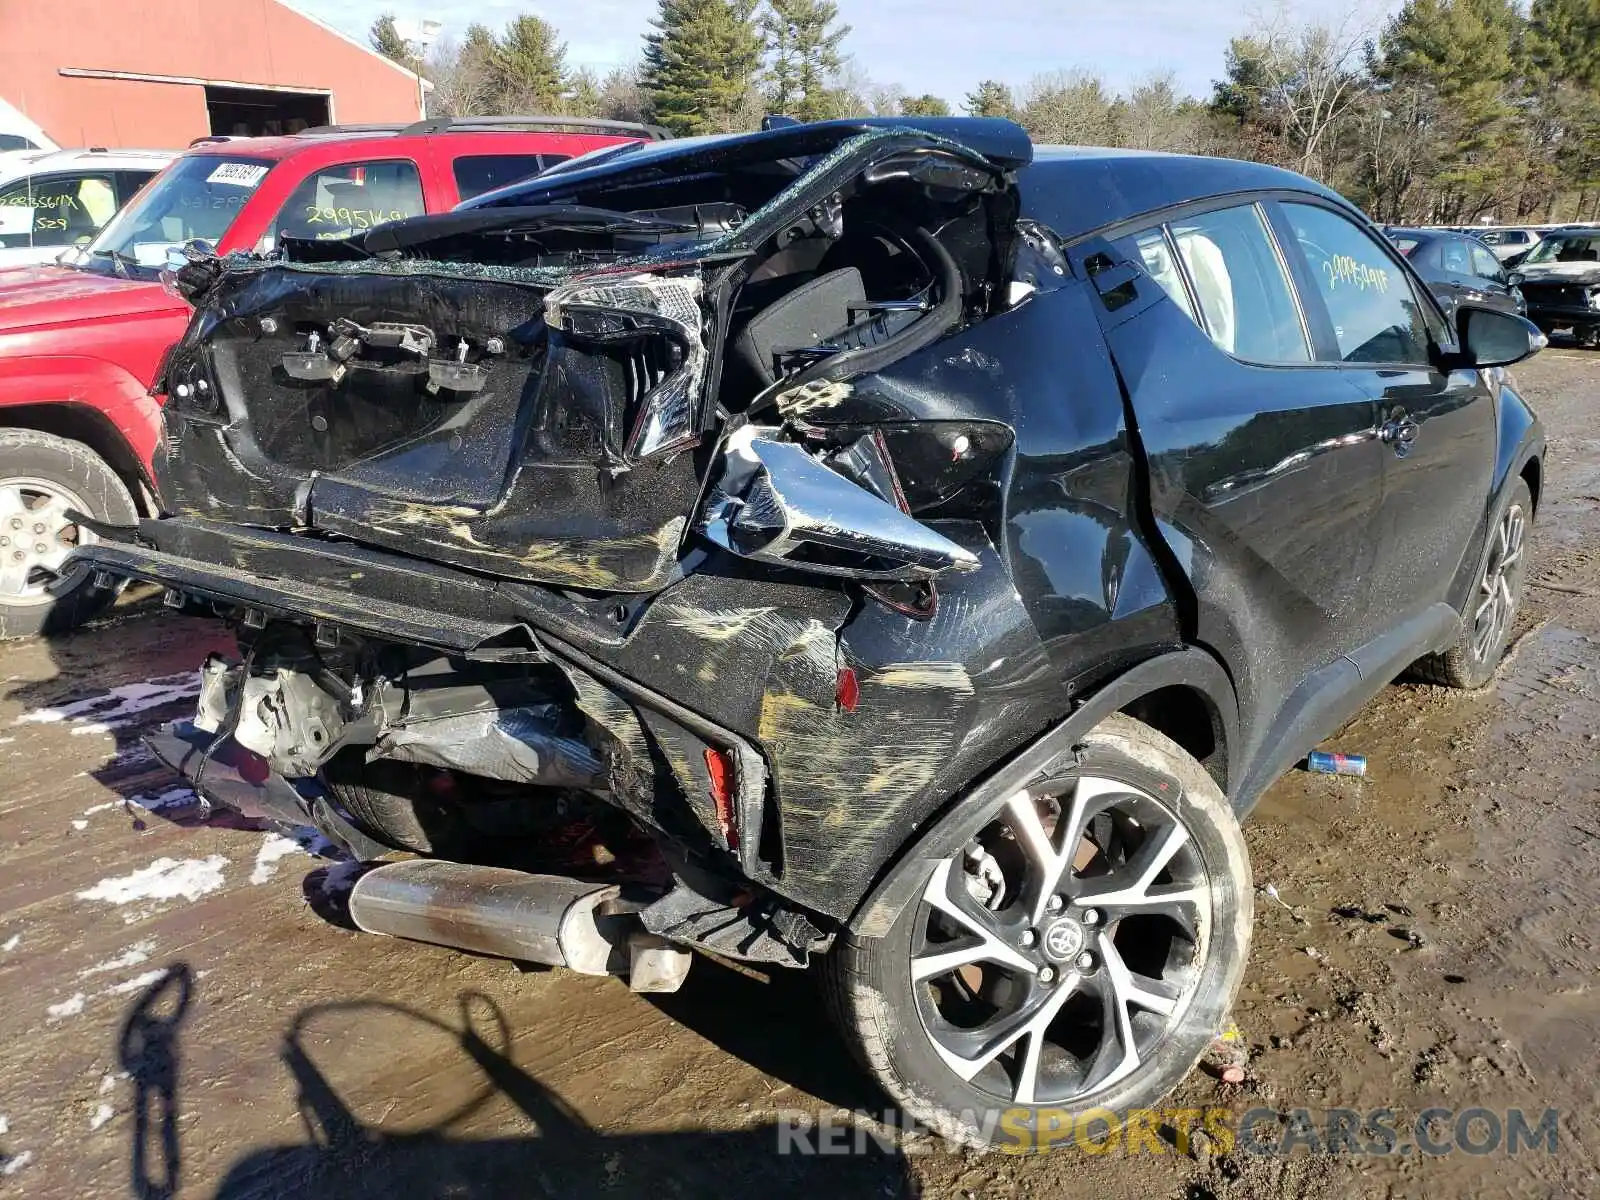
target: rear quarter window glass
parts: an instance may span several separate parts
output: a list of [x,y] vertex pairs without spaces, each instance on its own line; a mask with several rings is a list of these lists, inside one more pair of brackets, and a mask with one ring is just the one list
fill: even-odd
[[454,160],[453,172],[460,200],[464,201],[536,174],[559,162],[565,161],[568,156],[556,154],[497,154],[461,156]]
[[1471,247],[1471,256],[1475,274],[1481,277],[1493,280],[1497,279],[1501,273],[1499,261],[1489,250],[1480,246]]
[[1351,363],[1429,364],[1430,358],[1427,306],[1411,288],[1410,278],[1373,236],[1340,214],[1312,205],[1286,203],[1281,206],[1292,227],[1334,331],[1341,361]]
[[1141,265],[1146,272],[1191,319],[1197,319],[1179,269],[1176,256],[1163,228],[1156,228],[1122,238],[1115,243],[1118,249],[1132,261]]

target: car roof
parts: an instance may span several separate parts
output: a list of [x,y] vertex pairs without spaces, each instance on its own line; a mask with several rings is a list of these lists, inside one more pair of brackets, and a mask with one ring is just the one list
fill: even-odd
[[131,149],[112,150],[94,148],[86,149],[47,151],[17,151],[0,157],[0,180],[8,181],[49,171],[61,170],[84,165],[96,165],[112,169],[157,171],[179,155],[178,151]]
[[1192,202],[1231,194],[1280,190],[1307,194],[1356,212],[1342,196],[1309,178],[1281,168],[1241,160],[1116,148],[1048,146],[1036,148],[1033,164],[1018,178],[1024,215],[1044,223],[1063,239],[1071,240],[1136,217]]
[[250,157],[277,161],[332,144],[347,145],[353,154],[371,146],[394,151],[396,141],[448,134],[452,139],[466,136],[496,138],[514,135],[523,138],[550,139],[549,150],[578,149],[569,144],[577,139],[590,144],[597,139],[655,140],[669,136],[657,126],[592,118],[535,117],[433,118],[404,124],[319,126],[291,134],[248,137],[244,136],[212,135],[193,140],[187,153],[194,155]]
[[472,198],[461,207],[517,207],[547,203],[556,195],[605,184],[671,167],[701,174],[787,160],[804,160],[824,155],[851,138],[877,130],[920,132],[955,143],[1007,169],[1022,167],[1033,159],[1033,147],[1022,127],[1004,118],[869,117],[801,123],[782,123],[760,131],[640,143],[626,150],[600,156]]

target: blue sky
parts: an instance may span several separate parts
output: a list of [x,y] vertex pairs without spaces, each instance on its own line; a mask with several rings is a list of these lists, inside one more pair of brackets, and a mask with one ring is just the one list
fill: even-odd
[[[956,104],[983,78],[996,77],[1018,86],[1037,74],[1063,68],[1088,68],[1119,89],[1153,72],[1174,72],[1182,89],[1204,96],[1220,73],[1228,40],[1248,28],[1253,4],[1207,0],[1090,0],[1071,4],[1041,0],[838,0],[842,19],[854,27],[843,47],[876,83],[900,83],[909,93],[935,92]],[[473,20],[497,27],[522,12],[532,12],[554,23],[568,44],[568,64],[604,70],[637,58],[648,20],[658,7],[652,0],[587,0],[569,5],[471,0],[286,0],[292,5],[363,39],[372,20],[385,10],[401,15],[444,20],[447,33],[459,35]],[[1352,5],[1346,0],[1300,0],[1295,11],[1304,16],[1335,19]],[[1397,6],[1373,0],[1369,12]]]

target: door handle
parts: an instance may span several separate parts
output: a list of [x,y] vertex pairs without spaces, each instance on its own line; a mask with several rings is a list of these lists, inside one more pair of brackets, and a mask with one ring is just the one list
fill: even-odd
[[1409,454],[1420,432],[1420,424],[1408,416],[1397,416],[1385,422],[1379,429],[1379,439],[1392,447],[1397,457],[1403,458]]

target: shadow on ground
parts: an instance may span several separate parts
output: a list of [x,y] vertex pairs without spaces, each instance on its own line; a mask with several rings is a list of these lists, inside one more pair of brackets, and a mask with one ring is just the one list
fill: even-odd
[[[740,1129],[611,1135],[598,1132],[512,1060],[510,1024],[492,999],[478,992],[463,992],[449,1020],[395,1003],[363,999],[310,1006],[300,1011],[286,1028],[279,1059],[293,1081],[303,1138],[247,1151],[231,1165],[214,1194],[227,1200],[399,1197],[603,1196],[620,1200],[719,1196],[909,1198],[917,1194],[901,1153],[863,1138],[864,1154],[780,1154],[784,1131],[770,1119]],[[451,1108],[425,1129],[394,1133],[363,1121],[314,1058],[310,1048],[334,1029],[365,1021],[410,1026],[437,1046],[440,1038],[476,1070],[477,1086],[450,1092]],[[135,1090],[133,1139],[129,1154],[130,1192],[142,1200],[168,1200],[182,1187],[183,1147],[179,1131],[180,1031],[196,985],[188,965],[179,962],[137,998],[124,1021],[118,1052]],[[512,1137],[472,1137],[459,1131],[488,1106],[507,1101],[526,1122],[527,1133]],[[363,1107],[408,1098],[374,1096],[368,1080]]]

